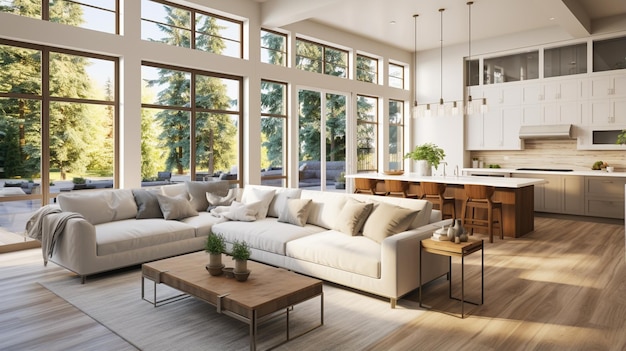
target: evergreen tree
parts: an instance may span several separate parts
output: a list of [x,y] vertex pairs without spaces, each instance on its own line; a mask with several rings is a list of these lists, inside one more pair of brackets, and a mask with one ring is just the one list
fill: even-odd
[[0,12],[6,12],[28,17],[37,18],[41,19],[41,0],[13,0],[11,5],[9,1],[0,2]]
[[[225,170],[236,163],[237,141],[237,123],[233,122],[228,114],[202,112],[196,114],[196,135],[193,139],[196,143],[196,164],[198,168],[207,168],[211,174],[215,168]],[[226,87],[219,78],[198,76],[195,81],[196,97],[190,96],[192,82],[188,73],[166,69],[159,69],[159,79],[148,81],[149,86],[164,86],[168,87],[158,93],[157,100],[159,104],[167,106],[188,106],[193,102],[198,109],[229,110],[232,104],[227,95]],[[175,169],[178,174],[183,174],[190,164],[190,124],[191,116],[187,111],[164,110],[155,115],[162,131],[159,137],[168,151],[165,160],[165,167],[169,170]],[[171,45],[189,47],[189,31],[180,28],[188,28],[190,12],[166,6],[168,26],[158,26],[167,36],[162,40]],[[199,31],[205,34],[199,38],[197,45],[205,50],[220,53],[225,46],[219,36],[222,27],[218,26],[215,18],[203,15],[198,24]]]

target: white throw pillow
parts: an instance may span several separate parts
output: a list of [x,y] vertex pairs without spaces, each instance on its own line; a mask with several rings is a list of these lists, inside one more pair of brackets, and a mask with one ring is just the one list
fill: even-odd
[[206,193],[206,198],[209,204],[206,211],[209,212],[218,206],[230,206],[236,197],[237,193],[234,188],[228,190],[227,196],[221,196],[217,194],[209,192]]
[[257,214],[262,204],[261,202],[257,202],[248,204],[244,204],[236,201],[233,201],[228,211],[223,213],[223,216],[228,219],[235,221],[240,221],[251,222],[257,220]]
[[266,218],[269,208],[270,204],[273,199],[274,195],[276,191],[274,189],[268,190],[264,189],[260,189],[252,187],[245,187],[242,197],[242,203],[247,204],[251,204],[257,202],[261,202],[261,206],[256,216],[258,220],[259,219]]

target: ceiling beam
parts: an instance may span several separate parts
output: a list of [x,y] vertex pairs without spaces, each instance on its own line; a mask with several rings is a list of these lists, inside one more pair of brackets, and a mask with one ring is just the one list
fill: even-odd
[[275,28],[280,27],[316,16],[321,15],[340,0],[269,0],[261,4],[261,22],[263,26],[270,28]]
[[553,17],[556,23],[567,32],[576,38],[585,37],[592,34],[591,19],[577,0],[535,0],[535,2],[546,16]]

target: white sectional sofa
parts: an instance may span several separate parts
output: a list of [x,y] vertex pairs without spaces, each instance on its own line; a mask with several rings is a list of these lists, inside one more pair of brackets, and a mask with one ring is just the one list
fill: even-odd
[[[48,228],[67,211],[81,213],[84,218],[70,218],[56,241],[50,260],[80,275],[83,281],[87,275],[204,249],[206,239],[210,232],[224,236],[228,251],[235,240],[246,241],[250,246],[253,260],[284,268],[384,297],[389,298],[393,307],[399,298],[419,287],[420,240],[430,237],[433,231],[441,227],[439,211],[433,211],[431,203],[421,200],[256,186],[237,189],[238,194],[234,206],[219,206],[211,212],[205,211],[210,204],[204,195],[208,192],[219,194],[218,199],[228,191],[227,182],[190,182],[153,189],[140,191],[119,189],[88,192],[74,192],[57,197],[62,212],[49,214],[43,218],[43,228]],[[447,273],[448,265],[446,257],[424,254],[423,282],[427,282]],[[173,217],[178,220],[164,219],[154,212],[154,197],[165,203],[165,211],[161,210],[160,216]],[[152,210],[145,204],[148,197],[152,198]],[[235,216],[235,208],[239,208],[242,216]]]

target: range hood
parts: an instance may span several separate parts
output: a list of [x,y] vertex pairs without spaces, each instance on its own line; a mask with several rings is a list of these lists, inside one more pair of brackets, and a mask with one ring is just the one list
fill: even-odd
[[572,139],[572,124],[560,124],[558,125],[526,125],[520,127],[519,136],[520,139]]

